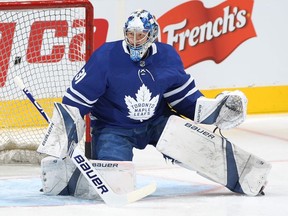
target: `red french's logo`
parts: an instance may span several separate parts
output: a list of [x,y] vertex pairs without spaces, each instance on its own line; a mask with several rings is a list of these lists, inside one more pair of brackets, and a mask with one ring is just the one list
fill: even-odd
[[227,57],[242,43],[248,39],[257,36],[251,19],[254,0],[228,0],[212,8],[206,8],[201,1],[193,0],[177,6],[163,15],[158,20],[161,31],[161,41],[169,44],[175,47],[182,59],[185,69],[199,62],[206,60],[212,60],[219,63]]

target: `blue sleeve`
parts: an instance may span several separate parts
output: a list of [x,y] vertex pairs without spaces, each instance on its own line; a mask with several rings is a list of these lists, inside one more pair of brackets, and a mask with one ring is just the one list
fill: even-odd
[[[62,102],[65,104],[77,107],[80,111],[81,115],[83,116],[90,112],[93,106],[97,101],[100,96],[105,92],[107,80],[107,71],[105,65],[101,62],[107,62],[102,59],[106,57],[101,48],[100,50],[94,52],[90,58],[80,71],[75,75],[72,81],[70,86],[64,95]],[[101,80],[101,82],[98,81]]]
[[174,70],[173,71],[173,78],[170,77],[170,88],[165,92],[164,96],[166,100],[174,110],[178,113],[187,117],[193,120],[194,116],[197,99],[203,95],[196,86],[194,78],[189,74],[186,73],[179,55],[175,52],[172,52],[174,56],[173,57]]
[[197,99],[203,95],[196,86],[193,77],[187,74],[187,78],[183,77],[183,84],[174,89],[170,91],[165,93],[164,96],[172,108],[178,112],[176,113],[178,113],[187,117],[193,120],[194,120],[195,109],[196,105]]

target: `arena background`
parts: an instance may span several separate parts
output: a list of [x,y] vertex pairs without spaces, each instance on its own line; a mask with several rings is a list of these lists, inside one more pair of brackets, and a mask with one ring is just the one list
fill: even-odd
[[[245,93],[248,99],[248,114],[288,113],[288,76],[287,72],[288,64],[287,58],[288,42],[286,38],[288,31],[285,22],[288,18],[286,11],[288,2],[284,0],[273,1],[267,0],[203,0],[199,1],[193,0],[147,0],[143,1],[127,0],[90,0],[94,7],[94,49],[98,48],[103,42],[123,39],[123,25],[130,13],[138,9],[146,9],[155,15],[160,25],[160,40],[164,38],[167,33],[167,26],[172,26],[187,18],[190,25],[185,26],[181,31],[192,31],[192,27],[202,26],[201,19],[196,25],[192,20],[203,16],[203,12],[209,13],[212,17],[207,16],[203,23],[214,22],[217,18],[223,19],[225,9],[229,8],[229,14],[237,20],[236,13],[245,9],[248,4],[250,8],[246,15],[248,25],[253,28],[254,33],[247,36],[245,30],[246,26],[225,34],[229,41],[225,39],[223,35],[216,36],[209,41],[202,41],[201,46],[218,41],[217,52],[223,54],[226,47],[232,43],[238,44],[220,61],[216,61],[208,57],[190,64],[186,67],[186,71],[194,76],[198,87],[206,97],[214,97],[222,91],[239,89]],[[24,103],[24,107],[32,107],[27,110],[17,109],[17,113],[10,109],[15,101],[5,98],[0,103],[1,107],[0,116],[7,116],[7,110],[11,110],[13,118],[8,121],[0,121],[0,128],[7,127],[24,127],[35,126],[35,121],[30,118],[23,118],[23,116],[30,116],[37,117],[37,125],[43,126],[47,124],[32,105],[26,106],[31,103],[27,99],[17,101],[18,104]],[[198,54],[197,46],[193,47],[186,44],[185,50],[178,53],[185,53],[185,63],[195,58]],[[51,105],[51,101],[61,101],[60,95],[55,98],[38,98],[38,102],[43,105],[48,114],[52,115],[52,109],[47,108],[45,104]],[[235,42],[241,35],[245,38],[240,43]],[[179,41],[172,44],[179,51]],[[12,79],[8,76],[7,82],[13,83]],[[29,86],[33,86],[32,80]]]
[[[286,11],[288,6],[288,2],[284,0],[273,1],[267,0],[238,0],[234,1],[212,0],[201,0],[206,8],[213,8],[225,2],[232,5],[236,2],[253,2],[252,21],[257,35],[245,41],[241,44],[225,59],[218,64],[211,60],[202,61],[186,69],[187,72],[192,74],[195,78],[198,86],[207,97],[213,97],[224,90],[229,90],[240,89],[248,96],[248,113],[276,113],[288,111],[288,75],[287,71],[288,67],[287,55],[288,43],[286,36],[288,32],[285,22],[288,18]],[[179,6],[190,1],[184,0],[148,0],[144,1],[126,0],[111,0],[107,1],[95,0],[91,0],[94,6],[94,18],[107,20],[108,24],[107,41],[117,40],[123,38],[123,33],[122,28],[126,18],[133,11],[140,8],[148,10],[158,18]]]

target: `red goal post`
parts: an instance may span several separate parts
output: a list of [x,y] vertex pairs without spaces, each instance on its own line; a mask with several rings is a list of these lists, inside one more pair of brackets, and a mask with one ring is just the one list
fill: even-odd
[[[93,52],[93,5],[87,0],[67,0],[59,1],[45,0],[37,1],[33,0],[27,1],[0,2],[0,115],[0,163],[12,163],[16,162],[25,163],[39,163],[41,158],[36,151],[39,144],[47,127],[45,120],[37,111],[21,91],[15,85],[13,81],[14,77],[20,76],[31,93],[51,118],[54,102],[60,101],[75,74],[80,70]],[[84,142],[88,145],[91,141],[89,128],[90,128],[89,118],[87,118],[87,130]],[[88,157],[90,146],[86,148]]]

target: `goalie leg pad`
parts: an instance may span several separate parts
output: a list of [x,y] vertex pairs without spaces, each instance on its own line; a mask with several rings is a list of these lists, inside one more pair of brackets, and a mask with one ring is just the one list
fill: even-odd
[[42,153],[56,157],[64,158],[68,155],[69,143],[68,141],[75,141],[76,144],[81,140],[84,134],[85,130],[85,122],[81,116],[78,108],[63,104],[59,103],[54,103],[54,107],[52,119],[50,121],[45,135],[42,141],[37,150],[40,153]]
[[[50,156],[49,156],[41,160],[41,167],[42,173],[41,177],[43,190],[44,194],[49,195],[70,195],[87,199],[94,199],[99,198],[99,196],[93,187],[89,184],[85,178],[72,162],[70,158],[65,158],[64,160]],[[135,169],[133,163],[129,161],[107,161],[91,160],[92,165],[94,166],[107,181],[107,182],[115,193],[122,194],[130,192],[135,189]]]
[[41,160],[41,174],[42,188],[44,193],[48,195],[68,195],[68,191],[67,189],[65,193],[65,188],[67,187],[69,180],[74,172],[76,167],[75,166],[70,160],[66,159],[62,160],[51,156],[48,156]]
[[201,175],[207,177],[207,178],[225,186],[233,192],[241,193],[254,196],[259,194],[266,184],[267,176],[271,168],[270,164],[260,158],[245,151],[236,146],[224,138],[206,129],[200,127],[193,122],[176,116],[171,116],[168,121],[158,142],[156,148],[162,153],[174,159],[183,164],[184,167],[197,171]]

